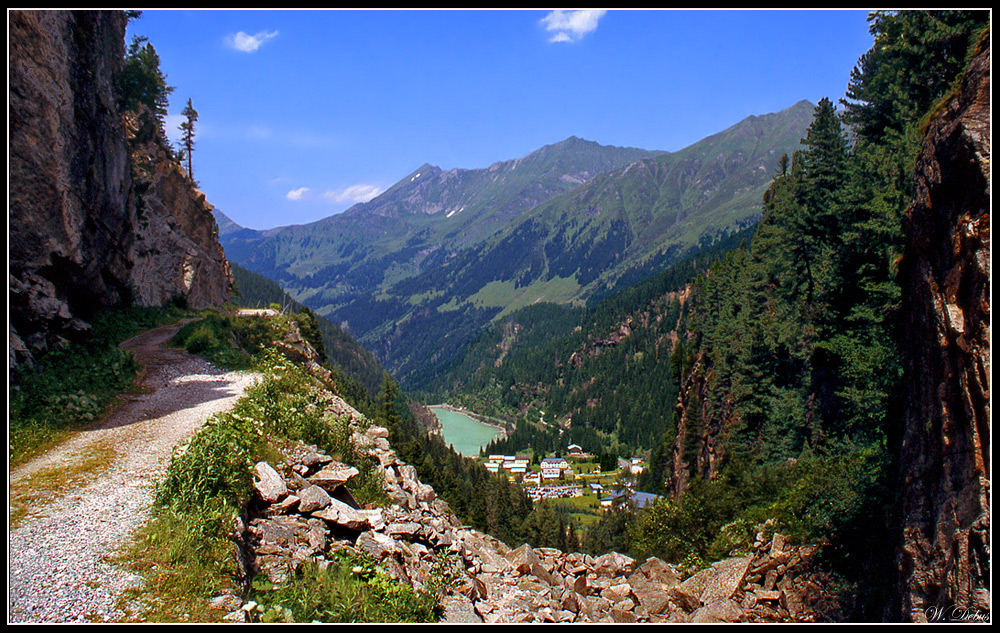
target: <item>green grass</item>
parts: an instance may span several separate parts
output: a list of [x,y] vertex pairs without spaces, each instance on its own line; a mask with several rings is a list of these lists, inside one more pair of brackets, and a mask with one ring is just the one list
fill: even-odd
[[192,518],[191,513],[181,513],[171,509],[158,509],[151,521],[136,533],[132,542],[114,561],[141,575],[144,581],[141,587],[127,590],[120,601],[122,609],[131,612],[129,621],[160,623],[185,621],[200,622],[220,622],[224,613],[209,608],[209,598],[225,593],[240,595],[239,575],[231,541],[223,535],[206,536],[201,526],[209,523],[221,525],[222,517],[205,514],[200,521]]
[[487,284],[468,299],[469,303],[479,308],[501,307],[505,309],[495,318],[499,318],[516,310],[541,301],[558,304],[569,303],[578,298],[581,288],[575,278],[565,278],[557,277],[547,281],[533,283],[523,288],[517,288],[514,281],[495,281]]
[[175,321],[187,312],[174,308],[132,308],[107,313],[94,322],[91,337],[87,341],[36,354],[34,367],[21,368],[13,377],[9,404],[9,467],[17,467],[65,440],[74,433],[102,419],[115,403],[119,393],[133,391],[138,369],[131,354],[118,348],[118,344],[143,330]]
[[298,567],[292,579],[277,585],[264,581],[255,582],[252,596],[255,606],[251,613],[255,621],[264,623],[285,622],[365,623],[430,623],[439,621],[442,614],[440,600],[451,579],[457,563],[444,557],[438,557],[428,590],[418,591],[392,577],[372,559],[364,555],[342,552],[327,566],[304,564]]

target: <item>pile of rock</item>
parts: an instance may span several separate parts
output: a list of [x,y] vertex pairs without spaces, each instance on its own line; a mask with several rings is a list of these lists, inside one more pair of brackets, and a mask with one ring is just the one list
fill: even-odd
[[748,620],[762,621],[833,622],[844,620],[845,612],[844,597],[832,592],[833,579],[819,567],[817,560],[819,545],[791,546],[783,535],[775,533],[770,540],[758,538],[754,548],[754,555],[748,567],[745,581],[737,595]]
[[[359,472],[308,446],[297,444],[283,448],[284,460],[275,464],[257,463],[256,496],[242,527],[250,575],[281,582],[302,562],[329,565],[333,553],[343,549],[370,554],[396,577],[418,589],[425,588],[437,555],[443,551],[461,558],[465,573],[447,606],[482,622],[672,622],[823,621],[832,613],[810,569],[814,549],[788,546],[780,535],[759,542],[750,556],[729,558],[684,580],[678,568],[653,557],[641,563],[614,552],[599,557],[525,545],[515,548],[460,524],[445,502],[436,498],[432,488],[420,482],[413,467],[398,461],[388,442],[386,429],[374,426],[364,427],[364,419],[354,411],[354,444],[376,458],[385,474],[385,488],[393,505],[374,509],[360,508],[347,487]],[[229,619],[245,619],[244,610],[231,613]]]
[[[282,459],[256,464],[255,496],[238,528],[246,578],[263,577],[280,584],[303,562],[326,567],[340,550],[367,553],[402,582],[423,590],[441,553],[461,561],[462,576],[446,603],[445,621],[518,622],[674,622],[825,621],[836,618],[836,604],[822,589],[830,584],[813,571],[814,548],[790,547],[781,535],[765,538],[763,531],[749,555],[726,559],[684,580],[680,569],[653,557],[641,563],[614,551],[599,557],[523,545],[514,549],[490,536],[462,525],[432,487],[420,482],[415,468],[400,461],[389,443],[387,429],[373,425],[341,399],[327,392],[325,414],[349,421],[354,450],[371,458],[381,469],[390,506],[371,509],[361,507],[349,490],[359,472],[310,446],[297,443],[280,448]],[[229,613],[228,620],[246,621],[247,606]],[[218,607],[231,609],[236,597],[219,597]],[[310,351],[310,346],[292,336],[288,346]]]

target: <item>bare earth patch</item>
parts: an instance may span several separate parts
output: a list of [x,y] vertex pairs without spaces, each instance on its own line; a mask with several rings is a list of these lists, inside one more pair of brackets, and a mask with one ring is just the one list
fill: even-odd
[[123,402],[106,419],[50,451],[9,473],[9,499],[12,524],[8,532],[9,570],[8,608],[10,622],[63,622],[114,621],[127,616],[115,606],[122,591],[139,583],[138,578],[107,563],[136,529],[147,522],[155,488],[164,475],[172,450],[199,428],[212,414],[229,409],[256,379],[251,372],[224,372],[200,358],[162,346],[179,329],[176,325],[150,330],[122,344],[134,352],[137,362],[145,368],[141,379],[142,393],[123,396]]

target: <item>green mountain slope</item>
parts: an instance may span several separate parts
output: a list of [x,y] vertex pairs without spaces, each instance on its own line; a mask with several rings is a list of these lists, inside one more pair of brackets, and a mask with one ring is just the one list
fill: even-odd
[[529,448],[545,452],[565,450],[572,442],[591,452],[626,455],[658,445],[669,428],[677,401],[680,370],[685,357],[684,346],[674,347],[684,337],[686,306],[692,281],[733,249],[753,237],[753,227],[720,240],[649,278],[582,308],[542,303],[511,312],[485,328],[453,362],[432,377],[414,386],[426,392],[428,399],[462,405],[476,412],[516,422],[514,435],[497,441],[490,452],[515,453]]
[[373,201],[315,223],[260,232],[228,228],[222,239],[229,259],[280,283],[295,299],[348,330],[406,385],[448,363],[468,341],[496,317],[535,303],[582,304],[590,297],[609,292],[621,280],[632,282],[663,268],[699,247],[755,221],[763,193],[782,154],[794,152],[812,116],[813,105],[802,102],[782,112],[747,119],[729,129],[675,153],[607,147],[574,138],[541,149],[519,160],[500,162],[486,169],[445,171],[424,165]]
[[[313,315],[322,341],[321,353],[332,367],[340,369],[346,379],[357,382],[364,390],[369,398],[375,397],[383,387],[385,372],[371,352],[359,345],[350,334],[321,316]],[[241,305],[254,308],[267,307],[272,304],[277,304],[296,313],[307,311],[306,307],[295,301],[275,282],[231,262],[235,283],[236,294]]]

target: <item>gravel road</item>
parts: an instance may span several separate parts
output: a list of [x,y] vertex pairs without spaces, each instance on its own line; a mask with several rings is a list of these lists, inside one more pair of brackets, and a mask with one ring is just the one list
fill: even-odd
[[178,328],[173,325],[148,331],[125,343],[145,370],[141,381],[145,392],[130,396],[109,418],[9,474],[10,498],[30,492],[33,497],[39,497],[38,487],[47,473],[64,472],[99,457],[99,465],[69,479],[64,485],[32,503],[27,517],[8,533],[8,622],[50,623],[115,621],[126,615],[115,606],[122,591],[139,583],[139,579],[107,562],[130,537],[133,531],[147,521],[156,483],[162,479],[173,448],[199,428],[213,413],[230,408],[256,378],[249,372],[222,372],[202,359],[161,347]]

